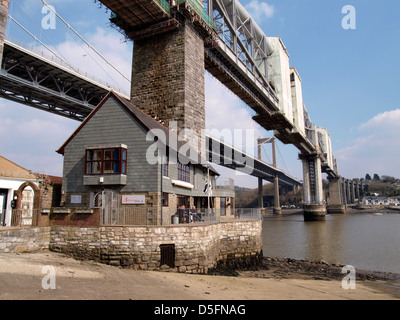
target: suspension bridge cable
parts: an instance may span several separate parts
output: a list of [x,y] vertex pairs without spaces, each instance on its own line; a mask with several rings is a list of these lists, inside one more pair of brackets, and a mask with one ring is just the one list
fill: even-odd
[[56,53],[47,46],[39,39],[28,30],[16,20],[10,15],[7,16],[12,20],[20,27],[39,43],[48,50],[55,56],[59,59],[65,62],[71,69],[76,71],[74,67],[66,61],[58,56]]
[[280,151],[278,144],[276,144],[276,148],[278,149],[278,152],[285,168],[287,173],[290,175],[291,175],[289,170],[285,163],[285,162]]
[[54,10],[52,6],[49,6],[45,0],[38,0],[40,1],[45,5],[71,30],[90,48],[100,57],[118,73],[125,79],[129,82],[131,82],[126,76],[115,67],[104,57],[87,41],[74,29],[73,29],[71,25],[70,25]]
[[[64,62],[73,70],[77,72],[78,72],[72,65],[57,48],[58,47],[54,46],[54,50],[58,51],[58,55],[56,54],[48,47],[35,36],[19,23],[14,19],[11,17],[11,13],[7,15],[20,27],[25,31],[38,42],[48,50],[59,59]],[[26,14],[26,13],[16,1],[12,1],[13,5],[15,3],[19,9],[22,14],[29,20],[33,27],[37,29],[39,29],[35,23],[31,18],[30,16]],[[41,32],[41,36],[44,36],[48,43],[52,43],[47,37],[46,35]]]

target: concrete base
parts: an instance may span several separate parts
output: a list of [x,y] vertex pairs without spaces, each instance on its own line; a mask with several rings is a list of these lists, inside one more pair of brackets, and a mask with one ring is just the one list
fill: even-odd
[[316,204],[313,204],[309,205],[304,205],[303,209],[304,211],[304,221],[325,221],[326,212],[326,208],[325,205],[321,204],[322,205]]
[[273,214],[276,215],[281,215],[282,213],[282,209],[279,207],[274,207],[273,210]]
[[327,207],[327,213],[330,214],[345,214],[346,212],[346,207],[345,205],[337,204],[332,204]]

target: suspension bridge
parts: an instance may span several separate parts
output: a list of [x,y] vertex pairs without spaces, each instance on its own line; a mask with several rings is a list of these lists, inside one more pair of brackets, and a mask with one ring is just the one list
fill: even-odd
[[[40,50],[5,35],[6,23],[14,23],[23,29],[39,42],[37,38],[8,12],[9,2],[4,0],[0,6],[0,49],[1,54],[0,97],[82,122],[110,90],[114,90],[151,116],[157,116],[165,122],[178,121],[178,128],[190,127],[199,132],[205,128],[204,101],[204,70],[208,71],[257,113],[253,118],[262,128],[274,131],[274,136],[285,144],[293,144],[299,151],[299,157],[303,165],[303,181],[305,218],[313,220],[323,219],[326,211],[322,187],[322,172],[326,173],[329,181],[329,207],[332,212],[344,212],[345,204],[350,203],[361,190],[361,185],[340,176],[332,150],[330,136],[325,128],[320,128],[313,124],[303,101],[300,76],[295,68],[290,66],[288,51],[279,37],[267,37],[244,7],[236,0],[134,0],[96,0],[111,11],[110,21],[127,39],[134,42],[131,87],[130,94],[124,93],[113,85],[105,83],[78,70],[40,41]],[[274,166],[266,163],[258,158],[252,157],[252,175],[259,179],[261,188],[264,180],[283,185],[297,186],[302,183]],[[235,148],[209,135],[206,138],[209,161],[216,158],[221,166],[228,162],[223,159],[231,159]],[[50,10],[78,36],[85,41],[50,5]],[[244,165],[230,162],[224,166],[241,171]],[[211,146],[219,144],[219,150]],[[42,0],[43,5],[49,5]]]

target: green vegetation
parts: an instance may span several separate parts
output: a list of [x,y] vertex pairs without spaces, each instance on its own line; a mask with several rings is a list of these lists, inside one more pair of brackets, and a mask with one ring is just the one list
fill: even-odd
[[[238,208],[258,208],[258,188],[251,189],[249,188],[244,188],[235,186],[236,199],[235,200],[235,206]],[[302,187],[295,193],[293,191],[280,187],[280,202],[281,206],[300,206],[302,199]],[[263,192],[264,208],[273,207],[274,199],[274,190],[273,183],[268,183],[263,185]]]
[[383,175],[380,177],[376,172],[373,176],[373,180],[369,174],[367,174],[365,179],[361,178],[360,180],[364,185],[364,194],[368,196],[368,195],[372,195],[379,194],[380,196],[391,197],[396,196],[400,196],[400,179],[395,178],[390,176]]

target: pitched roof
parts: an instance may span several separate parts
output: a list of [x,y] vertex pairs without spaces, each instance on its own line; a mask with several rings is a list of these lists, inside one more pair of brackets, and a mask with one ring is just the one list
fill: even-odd
[[[174,148],[170,143],[169,139],[172,137],[177,141],[176,151],[179,151],[180,147],[188,142],[181,139],[176,137],[178,137],[176,133],[171,131],[166,127],[148,115],[128,101],[113,91],[110,91],[107,95],[85,119],[81,124],[67,140],[56,152],[64,155],[65,148],[68,144],[79,132],[86,124],[98,111],[104,104],[107,101],[112,97],[135,119],[147,130],[161,130],[164,134],[166,141],[167,146]],[[211,165],[210,168],[215,174],[220,175]],[[207,163],[204,158],[199,159],[199,163]]]
[[0,177],[14,178],[27,179],[25,180],[32,179],[37,179],[37,176],[29,170],[24,168],[21,166],[9,160],[2,156],[0,156]]

